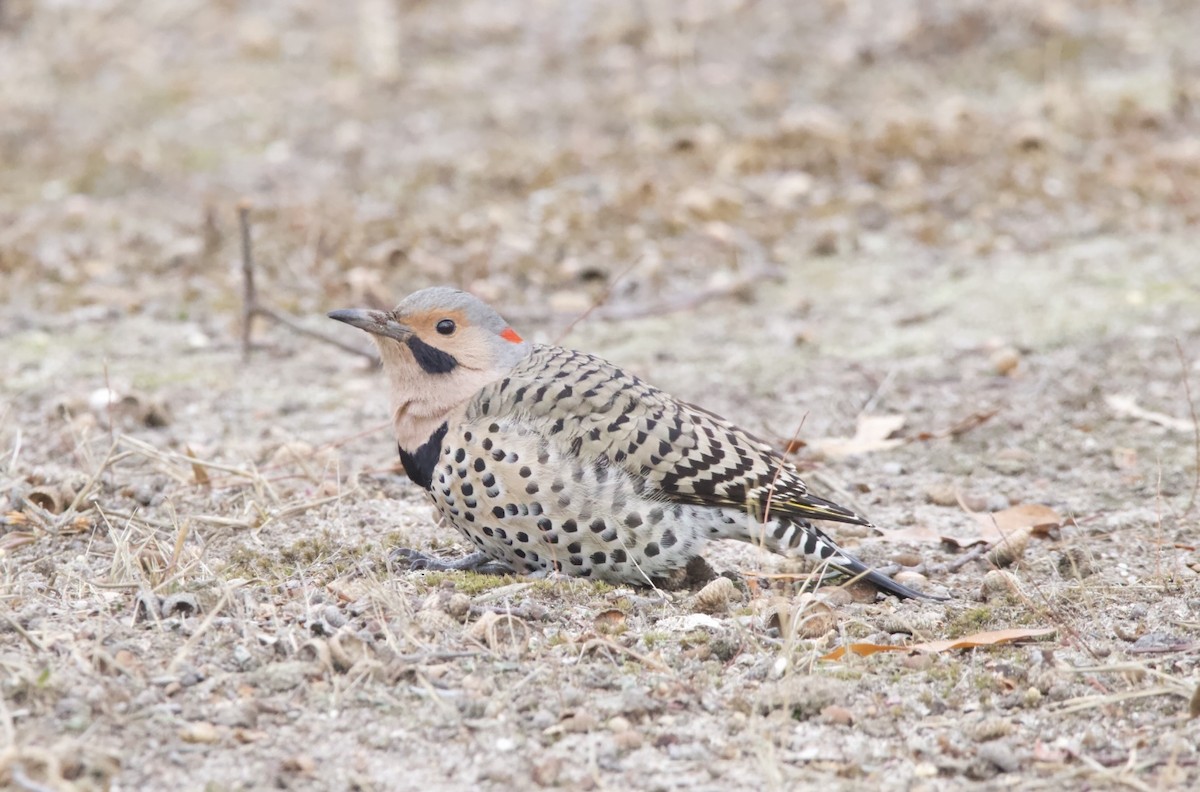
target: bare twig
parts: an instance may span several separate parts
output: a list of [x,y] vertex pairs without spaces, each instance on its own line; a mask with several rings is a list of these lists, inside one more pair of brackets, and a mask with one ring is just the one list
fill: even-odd
[[641,262],[641,258],[632,261],[612,279],[604,292],[594,301],[590,307],[571,321],[563,330],[555,341],[556,345],[560,343],[565,336],[579,323],[601,308],[611,296],[618,283]]
[[248,360],[251,348],[251,335],[252,321],[257,312],[258,305],[254,274],[250,221],[249,217],[250,205],[247,200],[241,200],[237,207],[241,237],[243,288],[242,323],[242,348],[243,360]]
[[648,305],[619,307],[609,307],[597,311],[597,317],[606,320],[624,320],[665,315],[694,309],[708,302],[741,294],[762,280],[779,280],[781,276],[778,268],[764,267],[725,284],[705,289],[674,299]]
[[985,542],[978,545],[970,551],[947,565],[947,571],[952,572],[956,572],[964,566],[985,556],[993,548],[994,544]]
[[226,590],[222,594],[219,600],[195,631],[177,652],[168,667],[168,673],[174,674],[183,663],[205,633],[211,626],[216,617],[229,601],[230,591]]
[[1191,494],[1181,518],[1185,518],[1191,513],[1197,502],[1198,494],[1200,494],[1200,421],[1197,417],[1196,407],[1191,393],[1188,375],[1189,371],[1187,361],[1180,341],[1176,336],[1175,343],[1181,366],[1183,378],[1183,383],[1188,404],[1194,432],[1195,454],[1195,477]]
[[243,360],[248,360],[252,349],[251,333],[253,320],[256,316],[271,320],[305,336],[330,344],[350,353],[364,357],[377,366],[381,362],[373,350],[359,347],[317,330],[307,327],[294,317],[263,304],[259,301],[255,279],[255,266],[252,249],[252,239],[250,217],[251,205],[247,199],[238,203],[238,213],[241,236],[243,289],[242,322],[242,350]]
[[581,648],[581,656],[596,648],[601,647],[626,655],[639,662],[643,665],[654,670],[665,673],[670,673],[670,669],[654,659],[609,639],[601,637],[594,637],[585,642]]
[[41,652],[47,651],[47,647],[32,635],[15,619],[7,614],[0,614],[16,632],[30,644],[35,649]]

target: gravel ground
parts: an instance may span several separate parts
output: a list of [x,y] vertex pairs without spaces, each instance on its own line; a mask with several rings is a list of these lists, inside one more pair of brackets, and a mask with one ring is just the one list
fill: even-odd
[[[1172,2],[434,3],[361,0],[357,3],[0,2],[0,635],[0,783],[15,789],[795,789],[1190,789],[1200,786],[1200,506],[1199,502],[1200,272],[1193,229],[1200,212],[1200,56],[1191,45],[1200,7]],[[869,514],[882,530],[833,529],[857,555],[953,599],[902,603],[855,587],[805,591],[808,569],[750,546],[714,545],[705,556],[732,580],[668,591],[395,569],[387,551],[405,545],[452,555],[463,549],[396,466],[381,375],[362,358],[302,332],[321,331],[352,347],[365,340],[322,316],[334,307],[385,305],[434,282],[461,285],[495,303],[525,337],[592,351],[791,450],[813,486]],[[239,205],[248,206],[259,296],[297,326],[258,319],[248,360],[242,352]],[[931,644],[999,630],[975,649]]]

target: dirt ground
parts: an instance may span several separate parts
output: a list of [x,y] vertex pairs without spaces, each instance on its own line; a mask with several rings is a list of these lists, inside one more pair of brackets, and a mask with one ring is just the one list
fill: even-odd
[[[886,1],[516,2],[3,0],[0,24],[0,783],[12,789],[860,789],[1194,789],[1200,786],[1200,467],[1200,263],[1194,227],[1200,214],[1200,5],[1183,2]],[[323,317],[332,308],[391,303],[423,285],[454,283],[491,300],[527,338],[590,350],[793,451],[813,487],[870,515],[881,531],[831,529],[863,559],[952,600],[900,602],[854,588],[803,592],[808,568],[749,546],[713,545],[705,555],[736,581],[672,592],[395,569],[388,556],[397,545],[454,555],[463,548],[397,468],[381,377],[362,357],[261,318],[249,361],[241,352],[240,201],[247,201],[262,302],[354,347],[367,339]],[[841,646],[907,646],[1003,629],[1016,643],[826,656]]]

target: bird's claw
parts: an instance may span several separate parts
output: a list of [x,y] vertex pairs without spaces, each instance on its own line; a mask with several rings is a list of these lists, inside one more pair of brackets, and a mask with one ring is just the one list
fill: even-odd
[[477,552],[455,560],[446,560],[409,548],[397,548],[390,553],[393,560],[405,562],[410,570],[441,571],[470,571],[482,574],[507,575],[515,574],[515,570],[507,564],[496,560],[484,553]]

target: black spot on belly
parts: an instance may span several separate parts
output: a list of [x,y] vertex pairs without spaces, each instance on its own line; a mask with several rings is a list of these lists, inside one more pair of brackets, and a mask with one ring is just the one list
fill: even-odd
[[480,480],[482,484],[485,488],[490,488],[495,486],[495,478],[492,473],[488,472],[483,475]]
[[611,561],[615,564],[621,563],[627,560],[627,555],[624,549],[617,548],[610,552]]
[[529,539],[528,535],[524,532],[517,532],[515,536],[516,541],[523,543],[528,543]]
[[532,473],[531,469],[527,466],[522,466],[518,472],[522,478],[526,478],[531,477]]
[[625,525],[630,528],[635,528],[641,525],[643,521],[640,515],[636,513],[629,513],[625,519]]
[[538,521],[537,525],[540,531],[550,531],[553,527],[550,519],[546,518],[543,518]]
[[447,424],[443,423],[424,444],[411,454],[403,448],[399,449],[400,458],[405,471],[409,478],[423,488],[430,489],[435,468],[440,455],[441,442],[447,431]]
[[539,490],[539,485],[535,482],[530,482],[525,489],[528,494],[536,494]]
[[606,527],[605,520],[598,518],[591,522],[589,527],[592,532],[599,533],[605,531]]
[[474,463],[474,468],[476,472],[483,472],[486,467],[486,462],[481,458],[477,458]]
[[582,556],[578,555],[571,555],[569,558],[569,562],[574,566],[583,566],[583,560]]
[[677,538],[675,534],[672,530],[668,529],[663,533],[660,541],[663,548],[669,548],[676,544]]
[[644,550],[645,557],[653,557],[659,555],[660,551],[660,548],[658,544],[654,542],[649,542],[646,546]]
[[567,545],[567,551],[570,553],[577,554],[582,552],[581,542],[572,542]]
[[578,528],[576,521],[573,519],[568,519],[563,522],[562,526],[562,530],[567,533],[572,533],[577,532]]
[[469,482],[463,482],[460,488],[460,492],[462,496],[467,497],[471,497],[473,494],[473,485]]
[[607,559],[607,555],[603,551],[598,551],[593,553],[590,557],[593,564],[597,565],[606,563]]
[[493,515],[498,519],[503,519],[505,516],[505,509],[501,506],[495,506],[492,511]]

